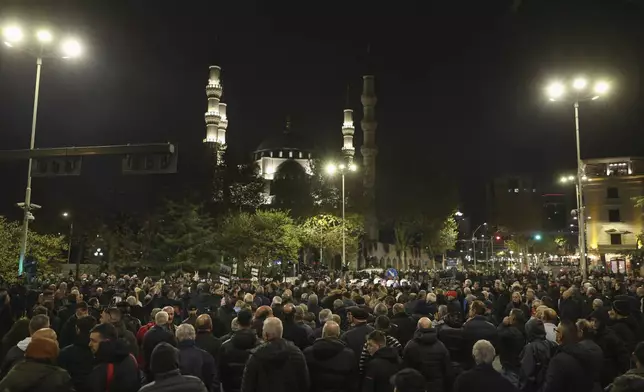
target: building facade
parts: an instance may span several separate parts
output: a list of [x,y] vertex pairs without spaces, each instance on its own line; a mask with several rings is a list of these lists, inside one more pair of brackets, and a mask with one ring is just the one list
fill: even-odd
[[496,177],[487,186],[488,221],[492,226],[505,229],[512,233],[529,234],[542,230],[543,226],[544,215],[542,195],[538,192],[536,180],[530,176],[522,175]]
[[625,272],[632,268],[629,253],[642,247],[640,236],[644,227],[643,223],[642,208],[635,206],[634,198],[644,196],[644,158],[623,157],[619,158],[593,159],[584,161],[587,180],[584,184],[583,189],[584,202],[587,220],[587,244],[589,256],[593,264],[602,266],[615,272]]

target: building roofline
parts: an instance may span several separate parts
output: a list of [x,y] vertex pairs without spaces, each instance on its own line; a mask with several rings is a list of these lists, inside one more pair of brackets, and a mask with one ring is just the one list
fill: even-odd
[[586,164],[604,164],[613,163],[617,161],[644,161],[644,157],[634,156],[626,156],[624,157],[618,157],[600,158],[586,159],[582,159],[582,162]]

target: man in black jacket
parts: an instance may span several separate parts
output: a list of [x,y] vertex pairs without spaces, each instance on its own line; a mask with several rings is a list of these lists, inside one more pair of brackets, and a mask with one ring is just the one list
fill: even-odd
[[216,359],[218,356],[218,352],[222,343],[220,339],[217,339],[213,334],[213,328],[211,316],[207,314],[202,314],[197,317],[195,325],[196,331],[196,337],[195,342],[196,346],[209,353]]
[[346,346],[346,344],[339,339],[340,333],[340,327],[335,321],[328,321],[323,325],[322,338],[318,339],[309,347],[304,350],[304,354],[309,372],[312,386],[311,392],[351,392],[357,390],[358,384],[356,360],[354,352]]
[[303,350],[309,345],[308,334],[305,329],[295,321],[296,310],[293,304],[286,304],[284,307],[284,311],[283,338],[292,342],[301,350]]
[[366,363],[364,377],[362,385],[362,392],[393,392],[393,387],[389,381],[391,377],[397,373],[401,367],[401,360],[397,350],[387,345],[386,335],[382,332],[377,330],[370,333],[367,337],[367,345],[371,359]]
[[110,324],[98,324],[90,332],[90,340],[89,345],[96,359],[97,364],[88,377],[89,384],[92,392],[137,392],[140,386],[140,380],[138,366],[135,358],[130,354],[127,343],[123,339],[119,339],[117,332],[114,326]]
[[424,377],[426,381],[426,390],[436,392],[448,392],[451,388],[453,379],[452,368],[449,352],[442,342],[438,340],[437,334],[429,318],[424,317],[419,320],[417,329],[412,340],[406,345],[403,354],[403,359],[404,366],[418,370]]
[[91,386],[89,382],[89,378],[94,366],[94,355],[89,346],[90,338],[90,332],[97,322],[95,318],[91,316],[77,318],[75,327],[76,335],[74,342],[61,350],[58,359],[58,365],[69,372],[76,391],[82,391],[91,390]]
[[480,340],[487,340],[496,346],[498,341],[498,334],[497,329],[486,317],[487,306],[482,301],[476,300],[471,304],[469,312],[469,318],[463,326],[463,337],[465,341],[464,351],[468,353],[467,368],[474,366],[473,360],[469,354],[472,352],[473,345]]
[[199,378],[188,375],[182,375],[179,366],[179,354],[176,348],[167,343],[163,342],[155,347],[152,354],[150,367],[154,377],[155,381],[148,384],[141,388],[140,392],[205,392],[207,391],[203,383]]
[[375,329],[367,324],[369,313],[362,308],[355,306],[357,307],[351,307],[347,309],[348,320],[352,324],[352,328],[350,329],[342,335],[341,340],[345,342],[349,348],[353,350],[356,357],[356,362],[358,362],[364,345],[366,341],[366,336],[370,333],[375,330]]
[[392,308],[393,312],[393,315],[391,319],[391,323],[395,325],[395,331],[393,331],[393,335],[400,343],[404,347],[412,338],[414,334],[416,328],[416,324],[412,318],[405,311],[404,305],[400,303],[396,303]]
[[504,376],[513,382],[515,386],[519,387],[520,355],[526,340],[524,334],[521,329],[524,323],[524,316],[522,311],[517,308],[512,308],[510,315],[505,317],[503,321],[498,328],[498,332],[499,340],[498,345],[499,357]]
[[462,373],[457,377],[453,386],[452,392],[492,391],[497,392],[518,392],[518,389],[509,381],[493,368],[492,364],[496,355],[494,347],[489,341],[481,340],[474,344],[472,351],[472,356],[474,357],[475,367]]
[[246,310],[241,310],[238,315],[239,330],[234,333],[231,338],[223,342],[219,351],[218,364],[221,381],[224,391],[229,392],[240,392],[242,380],[245,365],[250,355],[251,350],[257,346],[260,342],[256,334],[255,330],[251,328],[252,318],[252,314]]
[[179,351],[179,362],[182,375],[191,375],[199,378],[204,384],[209,392],[219,392],[219,381],[217,377],[215,362],[213,357],[205,351],[195,346],[195,340],[196,334],[193,326],[189,324],[181,324],[176,331],[176,335]]
[[606,388],[615,378],[628,370],[630,365],[630,355],[624,343],[616,334],[613,330],[607,327],[609,317],[607,309],[601,308],[592,312],[589,317],[592,325],[595,330],[594,340],[602,350],[604,359],[601,373],[601,384],[602,388]]
[[166,342],[174,346],[177,345],[175,337],[173,333],[168,328],[169,317],[165,311],[160,311],[155,316],[155,324],[145,335],[143,339],[142,349],[146,366],[145,370],[146,376],[150,382],[154,376],[149,370],[150,359],[155,346],[162,342]]
[[310,381],[305,359],[301,351],[290,342],[282,338],[283,328],[281,320],[275,317],[270,317],[264,322],[263,331],[263,337],[266,343],[252,350],[244,371],[241,388],[241,392],[283,392],[308,391],[310,387]]
[[59,335],[59,343],[60,347],[65,347],[72,344],[76,337],[76,323],[78,319],[88,316],[89,308],[86,302],[81,301],[76,304],[75,309],[75,314],[74,314],[66,320],[63,320],[64,323]]

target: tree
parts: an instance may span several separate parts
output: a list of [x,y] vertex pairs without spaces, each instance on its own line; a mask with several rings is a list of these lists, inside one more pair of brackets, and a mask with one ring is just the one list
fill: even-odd
[[[67,257],[68,243],[68,239],[63,236],[48,235],[44,235],[29,231],[28,236],[27,258],[32,258],[37,261],[37,270],[39,275],[50,273],[57,269],[57,264],[64,263]],[[19,254],[22,235],[22,225],[17,222],[11,222],[0,216],[0,278],[8,282],[16,282],[18,279],[17,275]]]
[[247,164],[245,165],[240,165],[233,175],[229,188],[229,198],[232,206],[240,211],[244,210],[251,211],[255,210],[265,203],[264,191],[265,187],[264,181],[259,174],[259,167],[255,164]]
[[[316,250],[319,254],[319,262],[323,263],[325,259],[329,259],[341,254],[342,250],[342,218],[329,214],[319,214],[307,219],[300,225],[299,230],[302,245]],[[364,231],[361,216],[356,214],[348,214],[345,220],[345,248],[347,264],[357,261],[360,237],[364,234]],[[331,268],[335,266],[328,264]]]
[[329,213],[338,210],[341,206],[341,189],[334,185],[331,177],[325,174],[322,161],[318,159],[310,160],[311,175],[310,182],[310,187],[314,205],[317,213]]
[[285,211],[258,211],[254,213],[243,212],[230,214],[225,217],[218,229],[217,238],[217,247],[223,251],[225,255],[235,259],[238,264],[238,271],[243,271],[245,266],[266,267],[271,262],[279,260],[283,263],[297,260],[300,242],[297,228],[293,220]]
[[147,265],[156,270],[179,269],[191,271],[206,268],[212,264],[219,256],[216,246],[216,234],[214,230],[214,221],[205,211],[203,205],[193,203],[186,201],[177,202],[167,201],[164,206],[151,222],[155,228],[152,232],[150,254],[149,259],[145,261]]
[[417,231],[417,228],[414,222],[407,221],[403,220],[398,220],[395,224],[394,228],[394,232],[395,244],[396,250],[400,257],[402,268],[406,268],[406,255],[409,249],[413,243],[414,237]]
[[439,254],[443,256],[443,268],[445,268],[446,251],[454,249],[458,236],[458,224],[454,218],[453,213],[450,213],[447,217],[440,220],[434,220],[427,223],[424,227],[422,234],[422,238],[421,242],[423,246],[427,251],[432,261],[433,267],[435,267],[435,262],[434,257]]

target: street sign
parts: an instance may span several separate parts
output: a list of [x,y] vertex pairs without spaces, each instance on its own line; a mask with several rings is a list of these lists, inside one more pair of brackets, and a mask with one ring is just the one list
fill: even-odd
[[222,283],[224,285],[228,286],[230,283],[230,279],[226,277],[222,276],[220,276],[220,283]]
[[252,268],[251,270],[251,274],[252,276],[257,278],[259,274],[259,270],[256,268]]

